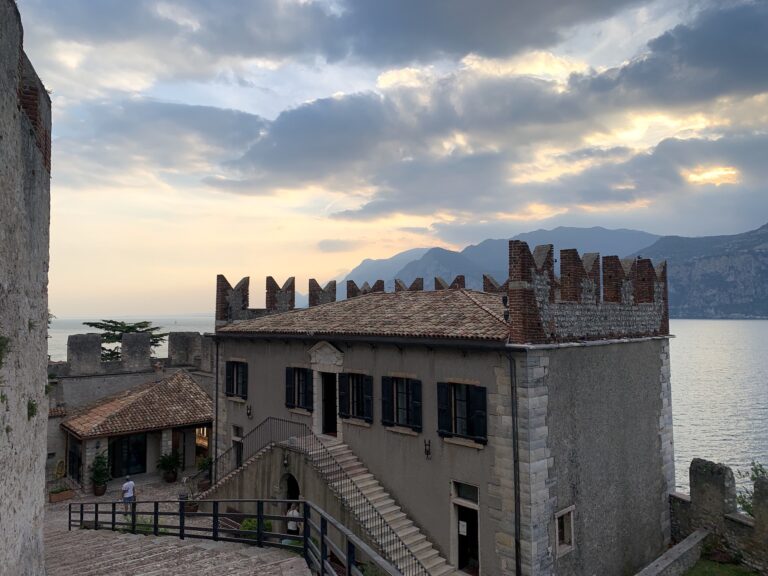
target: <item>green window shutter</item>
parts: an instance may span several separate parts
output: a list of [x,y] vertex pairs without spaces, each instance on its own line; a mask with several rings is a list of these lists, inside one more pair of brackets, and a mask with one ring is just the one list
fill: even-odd
[[285,391],[286,395],[285,400],[285,405],[289,408],[294,408],[296,395],[295,396],[294,373],[294,369],[290,367],[286,367],[285,372]]
[[363,389],[364,393],[364,408],[363,417],[365,421],[369,423],[373,422],[373,377],[366,375],[364,379]]
[[391,377],[382,377],[381,381],[382,399],[382,414],[381,416],[382,424],[386,426],[392,426],[394,422],[393,382]]
[[421,381],[408,379],[407,384],[410,396],[409,419],[409,426],[415,431],[420,432],[422,429],[422,385]]
[[305,405],[302,407],[309,411],[313,411],[313,373],[311,369],[304,369],[305,375],[305,384],[306,388],[305,399]]
[[468,429],[469,435],[475,440],[483,443],[487,442],[487,401],[486,388],[479,386],[468,386],[468,408],[469,418]]
[[339,416],[342,418],[349,418],[350,414],[350,389],[349,376],[346,372],[339,374]]
[[231,396],[235,394],[234,371],[234,363],[230,362],[226,362],[225,365],[226,376],[225,379],[225,393],[227,396]]
[[444,437],[452,435],[453,428],[452,421],[450,383],[437,383],[437,397],[438,419],[438,434]]
[[244,399],[247,399],[248,395],[248,363],[239,363],[240,368],[238,376],[239,376],[238,389],[237,391],[238,395]]

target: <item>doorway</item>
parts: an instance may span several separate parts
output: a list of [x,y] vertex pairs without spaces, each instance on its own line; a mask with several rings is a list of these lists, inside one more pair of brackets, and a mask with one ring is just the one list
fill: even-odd
[[336,373],[321,373],[322,391],[322,433],[333,436],[337,436],[337,400]]
[[474,576],[479,575],[479,556],[478,533],[478,510],[456,504],[457,532],[458,569],[467,574]]

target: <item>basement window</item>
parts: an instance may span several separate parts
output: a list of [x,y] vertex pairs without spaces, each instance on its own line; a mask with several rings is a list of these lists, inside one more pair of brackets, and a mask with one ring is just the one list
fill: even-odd
[[556,532],[556,543],[557,541],[556,553],[558,557],[563,555],[573,550],[575,546],[574,533],[574,516],[575,506],[571,506],[555,514]]

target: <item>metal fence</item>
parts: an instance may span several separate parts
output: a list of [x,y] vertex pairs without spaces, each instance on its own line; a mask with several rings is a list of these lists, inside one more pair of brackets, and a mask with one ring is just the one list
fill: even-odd
[[[181,539],[201,539],[282,548],[302,555],[313,572],[322,575],[369,576],[371,572],[391,576],[402,576],[401,572],[340,523],[310,501],[265,499],[241,500],[212,500],[199,503],[187,500],[141,501],[126,505],[116,502],[69,503],[68,512],[68,528],[116,531],[137,534],[177,537]],[[287,511],[291,505],[296,505],[299,516],[288,516]],[[288,522],[296,522],[298,533],[288,533]],[[201,505],[210,508],[210,512],[198,511]]]

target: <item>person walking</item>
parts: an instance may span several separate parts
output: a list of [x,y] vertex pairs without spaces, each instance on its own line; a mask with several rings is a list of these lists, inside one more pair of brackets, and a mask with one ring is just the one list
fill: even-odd
[[131,480],[130,476],[126,476],[125,481],[122,486],[122,496],[124,507],[124,514],[128,514],[129,510],[129,506],[131,506],[135,503],[136,499],[136,493],[135,484],[133,480]]

